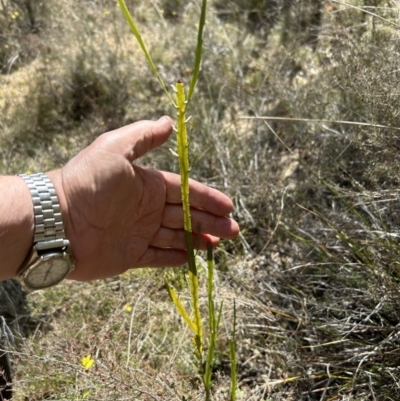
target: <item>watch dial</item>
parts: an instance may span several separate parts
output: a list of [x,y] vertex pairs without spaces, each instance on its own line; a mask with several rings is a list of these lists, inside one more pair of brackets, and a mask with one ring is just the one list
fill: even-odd
[[51,286],[59,282],[69,273],[70,269],[70,264],[67,260],[60,258],[52,257],[45,260],[33,270],[32,270],[26,278],[26,281],[29,286],[33,288],[43,288]]

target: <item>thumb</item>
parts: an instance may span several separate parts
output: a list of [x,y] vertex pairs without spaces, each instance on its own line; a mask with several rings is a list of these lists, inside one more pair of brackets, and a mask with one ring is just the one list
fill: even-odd
[[102,139],[103,140],[102,147],[105,147],[109,151],[124,155],[131,163],[151,150],[161,146],[169,137],[172,131],[173,120],[167,116],[165,116],[156,121],[145,120],[136,122],[105,134]]

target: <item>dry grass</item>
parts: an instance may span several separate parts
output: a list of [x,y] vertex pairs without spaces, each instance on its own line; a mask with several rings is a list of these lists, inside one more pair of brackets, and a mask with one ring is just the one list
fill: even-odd
[[[193,373],[190,334],[180,320],[169,300],[161,275],[155,277],[153,271],[131,272],[114,280],[89,284],[66,283],[54,289],[33,294],[29,297],[33,315],[42,315],[43,323],[31,337],[24,340],[24,344],[14,358],[17,367],[18,399],[44,399],[79,399],[88,392],[87,399],[162,399],[180,400],[186,395],[192,394],[193,400],[200,396],[196,389],[199,383]],[[80,362],[82,357],[89,354],[95,359],[95,366],[85,371]],[[225,300],[227,307],[232,303],[233,294],[222,287],[218,298]],[[226,333],[220,339],[220,348],[226,345]],[[220,399],[226,399],[229,388],[225,389]],[[229,325],[229,316],[224,316],[224,322]],[[201,297],[203,304],[206,300],[205,292]],[[181,294],[182,299],[187,299],[189,294]]]
[[[398,114],[398,26],[399,7],[395,0],[348,1],[353,8],[336,1],[294,1],[279,10],[280,0],[220,2],[211,0],[206,32],[204,61],[193,113],[194,130],[191,134],[192,176],[230,193],[235,203],[235,216],[243,227],[240,239],[223,243],[216,254],[217,270],[216,296],[225,303],[222,333],[218,344],[214,391],[216,401],[228,399],[230,371],[226,340],[231,329],[233,298],[238,306],[239,400],[352,400],[397,400],[400,394],[399,349],[399,196],[398,129],[400,125]],[[0,22],[0,46],[4,37],[20,57],[0,78],[0,149],[2,174],[57,168],[100,133],[135,120],[173,114],[129,34],[121,14],[112,2],[98,0],[77,2],[49,1],[36,11],[38,26],[34,32],[25,21],[13,21],[3,12]],[[201,400],[203,396],[192,363],[190,337],[166,296],[162,270],[141,270],[112,280],[84,284],[70,283],[28,296],[34,324],[33,334],[24,338],[13,356],[16,379],[16,400],[78,400],[82,399]],[[198,7],[193,1],[154,0],[131,2],[153,56],[167,83],[191,76]],[[172,138],[169,144],[143,160],[143,164],[176,171],[178,166],[167,147],[175,148]],[[89,353],[95,358],[95,366],[85,372],[79,360]],[[176,287],[180,287],[181,274],[167,271]],[[285,118],[289,120],[242,119],[264,115]],[[26,20],[22,7],[7,3],[10,10],[18,10]],[[290,117],[333,122],[292,121]],[[336,123],[332,121],[361,122],[365,125]],[[0,51],[0,63],[11,58]],[[1,23],[7,16],[10,26]]]

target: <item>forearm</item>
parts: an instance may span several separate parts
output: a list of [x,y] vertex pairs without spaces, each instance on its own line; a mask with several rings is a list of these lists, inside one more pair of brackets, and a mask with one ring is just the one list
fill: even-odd
[[10,278],[15,277],[19,268],[23,263],[29,252],[32,246],[34,225],[33,218],[33,207],[31,195],[25,183],[20,177],[14,176],[0,176],[0,281]]

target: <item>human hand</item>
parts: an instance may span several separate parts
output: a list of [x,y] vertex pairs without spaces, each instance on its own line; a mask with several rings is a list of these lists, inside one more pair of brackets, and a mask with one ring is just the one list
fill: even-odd
[[[172,120],[168,117],[164,117],[157,121],[141,121],[102,135],[75,157],[62,169],[48,173],[56,188],[62,210],[66,235],[70,242],[70,246],[76,261],[76,268],[68,277],[77,280],[91,280],[118,275],[131,268],[177,266],[183,264],[187,261],[180,187],[180,176],[176,174],[140,167],[132,163],[139,157],[163,144],[172,132]],[[216,190],[192,180],[190,180],[190,198],[194,243],[201,249],[206,249],[208,243],[216,246],[220,237],[231,239],[237,236],[239,229],[238,224],[228,217],[233,208],[232,202],[227,196]]]

